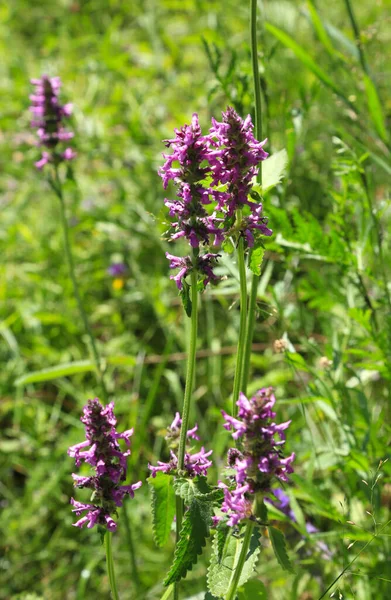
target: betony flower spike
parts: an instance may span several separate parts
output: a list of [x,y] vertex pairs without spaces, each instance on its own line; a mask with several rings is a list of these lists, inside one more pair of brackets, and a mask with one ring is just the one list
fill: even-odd
[[[133,434],[133,429],[118,433],[116,429],[116,419],[114,415],[114,403],[110,402],[105,408],[96,397],[87,403],[83,410],[83,414],[80,420],[84,423],[86,440],[69,448],[68,454],[75,459],[76,466],[80,466],[83,461],[93,467],[94,475],[86,477],[72,474],[75,487],[92,489],[91,503],[82,503],[72,498],[73,511],[78,516],[86,512],[73,526],[81,527],[86,524],[88,528],[92,528],[96,524],[106,528],[110,531],[116,530],[117,525],[111,516],[116,514],[117,508],[122,506],[125,495],[134,496],[134,492],[142,485],[141,481],[133,484],[123,485],[127,475],[127,458],[130,454],[130,439]],[[123,440],[128,449],[123,453],[117,440]]]

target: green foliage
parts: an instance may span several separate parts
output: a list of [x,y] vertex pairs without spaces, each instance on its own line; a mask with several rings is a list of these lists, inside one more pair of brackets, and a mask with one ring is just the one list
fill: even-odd
[[[223,598],[228,590],[240,555],[243,542],[243,537],[238,537],[232,533],[232,528],[229,532],[219,531],[219,529],[214,537],[212,548],[212,554],[207,574],[208,588],[212,595],[218,598]],[[239,587],[243,586],[252,575],[255,568],[260,550],[260,533],[256,527],[252,534],[249,548],[239,582]],[[223,550],[221,552],[221,540],[225,533],[225,538]]]
[[262,263],[265,251],[263,244],[254,244],[254,246],[251,250],[249,261],[249,267],[252,272],[257,275],[261,274]]
[[15,382],[15,386],[23,386],[31,383],[44,382],[78,373],[82,373],[94,371],[95,367],[93,362],[89,360],[84,360],[82,361],[77,361],[70,363],[66,363],[26,374],[18,378]]
[[211,507],[210,503],[194,497],[185,513],[179,538],[176,547],[173,563],[169,571],[165,580],[165,585],[169,585],[182,579],[197,561],[197,557],[202,553],[202,550],[206,543],[206,539],[209,535],[209,530],[211,518]]
[[204,502],[219,502],[223,497],[223,492],[221,489],[217,488],[212,489],[207,482],[206,477],[202,476],[198,476],[192,479],[182,478],[177,477],[174,481],[174,486],[175,494],[182,498],[188,507],[194,499]]
[[238,590],[238,600],[268,600],[267,591],[265,585],[259,580],[249,580],[244,586]]
[[190,285],[185,281],[183,281],[183,286],[181,290],[180,291],[180,295],[184,309],[188,317],[190,318],[192,313],[192,303],[190,297]]
[[148,481],[151,490],[152,504],[152,513],[154,538],[156,543],[160,548],[168,542],[175,513],[175,494],[173,484],[174,477],[157,471],[155,478],[149,476]]
[[260,193],[268,191],[277,186],[282,180],[286,171],[288,163],[288,155],[287,150],[283,149],[274,153],[265,160],[262,164],[262,186],[256,184],[254,187],[255,191],[259,188]]
[[272,526],[268,526],[267,528],[273,549],[278,562],[283,569],[291,573],[295,572],[287,553],[284,534],[278,529]]

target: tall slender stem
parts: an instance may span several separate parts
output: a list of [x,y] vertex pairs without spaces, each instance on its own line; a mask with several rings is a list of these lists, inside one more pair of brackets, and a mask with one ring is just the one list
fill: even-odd
[[[182,421],[179,444],[178,455],[178,472],[183,471],[184,467],[187,434],[190,411],[196,361],[196,349],[198,325],[198,301],[197,278],[197,271],[194,269],[191,274],[191,302],[192,306],[191,315],[191,326],[188,355],[184,399],[182,414]],[[183,501],[180,497],[176,497],[176,541],[178,542],[182,524],[183,510]],[[176,582],[173,590],[174,600],[179,600],[178,584]]]
[[[262,114],[261,93],[258,62],[257,47],[257,0],[250,0],[250,29],[252,62],[255,98],[255,114],[256,138],[261,141],[262,135]],[[255,318],[257,292],[259,281],[259,276],[253,275],[252,284],[248,309],[247,326],[245,338],[245,352],[243,361],[241,387],[241,392],[246,393],[247,384],[249,375],[250,360]],[[254,526],[254,521],[249,520],[247,524],[238,563],[235,569],[233,577],[226,596],[224,600],[235,600],[237,589],[245,562]],[[258,180],[262,185],[262,162],[258,174]],[[255,511],[255,501],[253,510]]]
[[241,550],[237,565],[234,572],[228,591],[225,597],[225,600],[234,600],[236,596],[237,589],[245,562],[250,543],[253,530],[255,525],[254,521],[249,521],[246,528]]
[[369,76],[370,76],[369,70],[362,44],[360,32],[350,0],[344,0],[354,34],[359,55],[361,66],[364,72]]
[[243,368],[244,362],[245,338],[246,334],[247,306],[247,291],[246,272],[244,252],[244,240],[242,235],[239,240],[237,252],[240,282],[240,314],[239,333],[236,365],[234,382],[233,397],[232,415],[235,415],[237,410],[236,404],[239,397],[239,394],[242,389]]
[[[259,72],[257,45],[257,0],[250,0],[250,26],[251,48],[253,78],[255,101],[255,138],[262,141],[262,103],[261,88]],[[243,366],[242,392],[246,394],[249,374],[250,362],[255,320],[257,293],[260,277],[254,274],[252,278],[251,291],[249,300],[248,311],[247,325]],[[259,166],[258,177],[258,181],[262,186],[262,161]]]
[[59,200],[62,226],[63,231],[65,252],[72,284],[81,319],[86,333],[89,338],[94,360],[96,371],[100,382],[105,402],[107,399],[107,392],[104,380],[99,354],[93,334],[83,304],[76,276],[73,255],[70,240],[68,223],[66,215],[66,210],[64,197],[62,189],[62,184],[57,169],[55,171],[55,180],[50,181],[52,188],[55,192]]
[[106,558],[107,568],[110,585],[113,600],[119,600],[119,597],[116,583],[112,550],[112,534],[109,530],[105,534],[105,540]]
[[194,378],[196,358],[196,349],[198,325],[198,302],[197,279],[197,273],[194,269],[191,274],[191,301],[192,305],[191,320],[191,330],[190,335],[188,356],[187,369],[182,417],[182,421],[179,444],[178,457],[178,471],[183,470],[184,464],[186,445],[186,437],[187,433],[191,402]]

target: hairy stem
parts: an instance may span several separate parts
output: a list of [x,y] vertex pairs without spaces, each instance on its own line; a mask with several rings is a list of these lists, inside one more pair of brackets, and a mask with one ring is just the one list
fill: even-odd
[[245,344],[247,312],[247,293],[246,272],[244,252],[244,241],[243,237],[240,237],[237,254],[240,280],[240,315],[239,334],[236,365],[234,382],[232,414],[235,416],[237,410],[236,403],[239,397],[239,394],[242,389]]
[[119,597],[116,583],[112,550],[112,533],[108,531],[105,534],[105,541],[106,557],[107,569],[110,585],[113,600],[119,600]]
[[[262,101],[257,48],[257,0],[250,0],[250,26],[251,48],[253,78],[255,102],[255,138],[262,141]],[[246,395],[249,374],[251,353],[255,321],[257,293],[260,277],[254,274],[252,278],[251,290],[248,308],[247,328],[245,338],[245,346],[243,366],[242,392]],[[262,186],[262,161],[259,166],[258,181]]]
[[[192,305],[191,316],[191,326],[186,377],[184,399],[182,414],[182,421],[179,444],[178,455],[178,472],[183,471],[185,458],[187,433],[190,411],[196,360],[196,352],[198,321],[198,301],[197,278],[197,272],[194,268],[191,274],[191,301]],[[183,500],[176,496],[176,539],[178,543],[182,523],[183,511]],[[179,596],[177,582],[174,585],[174,600],[178,600]]]
[[254,526],[255,525],[254,521],[248,521],[246,528],[242,546],[238,562],[233,575],[228,591],[225,597],[225,600],[234,600],[236,597],[236,593],[248,551]]
[[68,264],[69,272],[73,287],[75,297],[78,307],[81,319],[83,323],[85,331],[89,339],[93,355],[96,370],[102,390],[104,400],[107,401],[107,394],[100,358],[94,337],[88,319],[86,312],[84,308],[75,271],[74,260],[70,240],[68,223],[66,215],[66,209],[61,180],[56,168],[55,173],[55,180],[50,180],[51,185],[59,200],[62,226],[64,239],[64,244],[66,259]]

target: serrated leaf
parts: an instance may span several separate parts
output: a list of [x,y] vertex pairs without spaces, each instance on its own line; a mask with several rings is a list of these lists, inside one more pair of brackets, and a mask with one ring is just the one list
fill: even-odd
[[251,580],[246,583],[242,588],[238,590],[237,596],[238,600],[267,600],[267,591],[265,585],[259,580]]
[[174,482],[174,486],[175,494],[181,497],[184,501],[187,506],[189,506],[194,498],[195,493],[196,489],[193,480],[184,478],[176,478]]
[[188,317],[191,317],[192,311],[192,303],[190,297],[190,285],[185,282],[187,281],[183,281],[183,286],[181,290],[180,289],[180,294],[183,306],[186,313]]
[[76,361],[68,363],[64,363],[53,367],[31,372],[22,376],[15,381],[15,385],[18,386],[25,385],[29,383],[42,382],[48,381],[73,374],[93,371],[95,367],[94,363],[88,359],[83,361]]
[[[243,539],[232,535],[232,530],[225,540],[223,551],[221,554],[219,547],[219,535],[214,535],[212,554],[207,576],[209,591],[218,598],[223,598],[228,590],[236,568],[242,548]],[[240,578],[238,586],[243,586],[251,576],[256,564],[260,550],[260,535],[258,529],[255,529],[252,535],[249,548],[246,559]]]
[[288,162],[288,154],[285,148],[273,154],[262,163],[262,191],[264,192],[274,187],[280,183],[285,174]]
[[250,255],[249,262],[249,268],[254,274],[259,276],[261,273],[261,268],[264,254],[265,250],[262,245],[258,245],[253,247]]
[[164,546],[168,542],[175,513],[175,494],[173,484],[173,476],[158,472],[155,478],[149,477],[147,481],[151,489],[152,501],[153,531],[155,543],[160,547]]
[[295,573],[294,569],[291,563],[286,550],[285,538],[282,532],[278,529],[272,526],[268,526],[269,537],[271,541],[274,552],[278,562],[283,569],[291,573]]
[[198,476],[193,479],[179,478],[175,478],[174,485],[175,494],[182,498],[187,506],[189,506],[194,498],[200,501],[207,502],[217,502],[221,501],[224,495],[223,491],[219,488],[212,488],[207,482],[206,477],[202,476]]
[[211,507],[210,503],[200,501],[194,498],[185,514],[182,525],[178,542],[176,548],[173,563],[164,582],[166,586],[178,581],[183,578],[196,562],[198,555],[202,554],[202,549],[206,543],[206,539],[209,535],[209,529],[211,518]]

